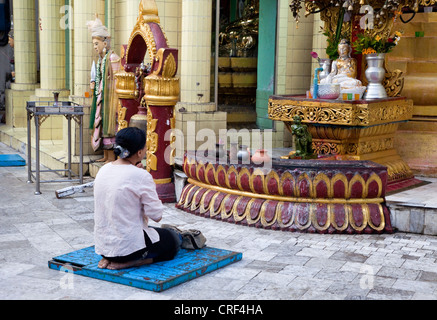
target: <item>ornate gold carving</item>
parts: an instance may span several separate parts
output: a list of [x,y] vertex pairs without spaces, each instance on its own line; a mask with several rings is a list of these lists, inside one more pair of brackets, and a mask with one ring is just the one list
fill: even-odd
[[389,137],[391,138],[385,138],[377,140],[360,142],[357,149],[358,149],[357,154],[363,154],[370,153],[387,150],[395,148],[394,147],[394,137]]
[[362,141],[351,143],[347,141],[343,142],[340,141],[336,142],[327,142],[322,139],[313,139],[313,148],[317,154],[330,154],[353,155],[359,155],[368,154],[381,151],[390,150],[394,148],[394,137],[386,137],[388,138],[383,138],[366,141]]
[[[390,102],[382,102],[379,104],[357,105],[358,112],[361,123],[360,125],[371,125],[394,121],[407,120],[411,119],[413,114],[413,105],[412,100],[397,100]],[[362,112],[366,109],[367,111],[366,113]]]
[[[344,231],[349,227],[356,231],[363,231],[367,226],[376,231],[384,231],[386,224],[384,214],[384,184],[379,175],[372,171],[369,176],[357,173],[350,178],[344,173],[338,172],[333,176],[329,173],[320,172],[314,176],[303,172],[297,176],[287,171],[279,175],[275,172],[266,172],[253,170],[243,167],[216,165],[209,163],[204,163],[194,158],[185,157],[183,167],[189,177],[188,184],[184,189],[177,206],[188,209],[201,215],[226,221],[242,222],[250,225],[295,230],[305,230],[312,227],[321,232],[325,231],[329,228],[333,228],[338,231]],[[268,185],[272,186],[272,180],[278,183],[278,191],[273,194],[268,193]],[[362,222],[355,221],[355,209],[360,211]],[[214,180],[212,185],[206,177],[209,170]],[[292,183],[286,189],[291,190],[285,196],[283,186]],[[232,181],[233,188],[229,187],[232,174],[238,179]],[[338,210],[344,210],[344,216],[337,214]],[[249,183],[242,188],[242,179]],[[326,192],[319,188],[326,185]],[[319,192],[323,192],[325,198],[321,198]],[[301,197],[305,189],[307,190],[306,195]],[[306,180],[306,187],[300,184]],[[258,179],[263,172],[265,177]],[[379,217],[370,216],[371,212]],[[325,216],[320,217],[320,213]],[[255,179],[257,184],[255,188]],[[375,225],[378,220],[379,224]]]
[[[313,148],[317,154],[344,155],[343,159],[358,160],[370,160],[388,166],[388,181],[394,181],[414,176],[408,165],[397,156],[397,161],[392,158],[398,154],[394,148],[394,138],[399,122],[411,119],[413,111],[413,101],[399,98],[361,104],[357,103],[335,102],[325,102],[309,101],[303,98],[298,101],[291,99],[273,98],[269,102],[269,115],[271,119],[284,121],[289,130],[294,115],[300,115],[307,124],[313,139]],[[323,126],[318,124],[328,124]]]
[[332,126],[319,126],[309,123],[308,128],[314,140],[315,139],[319,139],[328,142],[337,142],[343,140],[352,141],[362,139],[374,138],[382,136],[394,136],[397,130],[399,124],[396,122],[375,126],[365,127]]
[[178,78],[165,78],[155,75],[150,75],[144,79],[144,89],[146,93],[145,97],[147,104],[157,106],[163,105],[164,106],[175,105],[179,99],[179,90],[180,90]]
[[164,54],[165,50],[166,49],[162,48],[158,50],[156,60],[160,62],[157,68],[153,73],[153,75],[158,75],[161,71],[162,73],[162,77],[167,78],[172,78],[175,76],[177,69],[177,64],[173,54],[172,53],[168,54],[165,60],[164,59]]
[[172,179],[171,178],[167,178],[165,179],[154,179],[154,182],[157,184],[164,184],[171,183],[172,181]]
[[125,120],[126,116],[127,109],[126,107],[122,107],[120,103],[120,107],[118,113],[118,131],[122,130],[123,129],[128,127],[128,122]]
[[172,53],[170,53],[164,63],[162,75],[165,78],[171,78],[176,74],[177,66],[175,59]]
[[175,115],[174,113],[173,116],[170,120],[171,133],[170,136],[170,143],[171,149],[169,162],[171,166],[175,164],[176,151],[175,142],[176,144],[175,126],[176,122]]
[[[212,163],[205,164],[200,161],[196,162],[196,160],[191,161],[185,158],[183,166],[189,165],[189,169],[185,172],[190,172],[193,165],[196,169],[196,173],[194,178],[199,182],[205,180],[208,185],[216,185],[217,187],[232,190],[229,179],[233,172],[236,178],[236,189],[233,191],[225,191],[230,194],[235,191],[235,195],[242,191],[241,196],[245,192],[248,194],[259,194],[251,196],[265,199],[285,201],[293,201],[301,196],[300,185],[303,180],[307,183],[310,198],[314,199],[318,198],[316,190],[317,185],[321,180],[325,183],[327,190],[327,198],[334,199],[334,184],[338,181],[342,181],[344,185],[345,197],[347,200],[350,196],[350,191],[354,182],[359,181],[363,190],[366,189],[371,181],[376,181],[380,187],[378,197],[382,197],[382,182],[379,176],[373,173],[366,183],[361,176],[357,175],[349,182],[346,176],[341,173],[336,173],[333,178],[329,178],[326,174],[320,173],[311,179],[307,173],[303,173],[296,177],[287,171],[283,173],[279,177],[278,172],[265,170],[258,168],[252,171],[246,167],[242,167],[237,170],[233,165],[229,166],[219,165],[215,167]],[[268,185],[272,178],[276,181],[278,189],[278,194],[270,194]],[[285,195],[283,187],[287,181],[292,183],[292,195]],[[259,178],[263,194],[254,188],[254,180]],[[209,181],[207,173],[211,170],[214,178],[213,181]],[[243,180],[248,181],[249,190],[242,185]],[[220,183],[219,175],[222,171],[224,178]],[[204,179],[201,180],[200,171],[204,171]],[[215,191],[224,191],[220,188]],[[366,192],[363,197],[368,196]],[[289,197],[291,200],[284,200]],[[197,184],[196,185],[205,187],[205,186]],[[324,200],[318,200],[323,202]]]
[[401,159],[400,158],[396,160],[386,161],[381,161],[380,163],[386,166],[387,166],[388,180],[391,181],[400,180],[410,178],[414,176],[412,171],[410,167]]
[[123,99],[135,99],[138,95],[138,91],[136,90],[135,79],[135,74],[123,71],[122,71],[115,74],[116,82],[116,92],[118,96],[118,98]]
[[313,139],[313,149],[316,154],[322,154],[320,155],[329,154],[344,154],[344,146],[341,144],[333,142],[317,141]]
[[190,178],[188,178],[188,183],[192,184],[199,187],[208,189],[210,190],[219,191],[223,193],[260,199],[279,201],[285,202],[304,203],[329,204],[355,204],[372,203],[376,204],[383,203],[385,200],[382,198],[371,198],[367,199],[357,198],[345,199],[335,198],[331,199],[321,198],[313,198],[295,197],[275,195],[265,194],[260,194],[244,191],[232,189],[227,188],[203,183]]
[[316,4],[312,1],[310,2],[306,1],[305,4],[305,17],[306,17],[311,14],[315,12],[318,8]]
[[158,9],[155,0],[143,0],[140,2],[139,11],[139,18],[141,18],[143,22],[147,23],[150,22],[160,23],[160,20],[158,14]]
[[147,143],[146,141],[147,149],[147,154],[146,169],[150,172],[151,170],[156,171],[157,169],[157,158],[155,154],[158,149],[158,135],[155,131],[157,126],[158,120],[153,118],[152,112],[148,107],[147,118]]
[[422,6],[431,6],[437,4],[437,0],[420,0],[419,3]]
[[[303,219],[297,212],[297,206],[288,206],[290,212],[284,215],[284,205],[289,201],[284,201],[273,199],[267,199],[262,203],[258,214],[253,218],[251,214],[252,208],[257,198],[252,197],[247,202],[246,206],[241,210],[237,209],[240,203],[247,195],[244,194],[238,195],[230,209],[226,210],[225,205],[234,194],[232,193],[226,193],[220,197],[223,188],[212,186],[206,187],[202,184],[197,182],[190,186],[185,196],[180,199],[178,206],[185,208],[189,208],[193,211],[198,209],[201,216],[208,214],[210,218],[219,218],[226,220],[232,217],[236,223],[246,220],[248,225],[254,225],[258,223],[265,228],[272,227],[276,222],[281,229],[285,229],[294,225],[298,230],[304,230],[312,226],[319,232],[325,231],[331,226],[337,231],[343,231],[350,227],[356,231],[361,232],[369,225],[373,230],[378,231],[384,230],[386,224],[382,205],[372,201],[365,203],[355,201],[348,203],[320,203],[310,202],[307,207],[308,213],[307,217]],[[321,205],[326,205],[326,222],[322,225],[318,224],[317,213],[317,207]],[[342,205],[344,212],[344,221],[342,225],[338,225],[334,213],[337,205]],[[359,205],[362,212],[363,221],[359,226],[356,222],[352,210],[352,205]],[[369,206],[376,206],[380,223],[377,227],[373,222],[370,216],[370,210]],[[267,220],[266,213],[267,208],[273,204],[272,203],[277,201],[274,214]],[[205,198],[211,193],[215,193],[207,205],[205,205]],[[199,203],[195,200],[202,191],[203,195]],[[283,221],[285,216],[289,216],[288,221]],[[189,183],[193,182],[190,178]]]
[[268,113],[270,119],[274,120],[289,121],[293,122],[293,117],[297,115],[301,116],[303,122],[310,122],[315,121],[319,123],[353,125],[353,107],[350,105],[344,105],[340,103],[335,103],[329,106],[323,104],[318,102],[307,102],[303,103],[295,101],[278,100],[278,101],[270,99]]
[[400,94],[404,86],[404,81],[405,81],[402,70],[397,69],[390,71],[388,71],[387,62],[387,60],[385,60],[384,65],[384,67],[386,71],[385,77],[382,84],[386,90],[388,96],[391,97],[400,96]]
[[[346,230],[350,224],[349,223],[349,218],[351,214],[351,207],[347,205],[345,207],[344,205],[345,215],[344,223],[340,226],[338,225],[334,217],[334,215],[331,216],[331,222],[333,226],[336,230],[341,232],[342,231]],[[332,208],[332,205],[331,206]]]
[[142,37],[145,42],[147,46],[147,50],[148,50],[151,61],[153,61],[155,58],[157,54],[156,43],[151,29],[149,25],[144,21],[140,18],[139,18],[136,25],[135,25],[128,42],[129,44],[126,55],[129,56],[129,53],[133,39],[138,36]]
[[411,119],[413,112],[413,105],[412,100],[399,99],[388,101],[387,100],[375,103],[368,103],[362,104],[342,102],[321,102],[301,100],[285,100],[269,98],[268,114],[270,119],[288,122],[292,122],[294,116],[298,115],[302,117],[302,122],[311,123],[356,126],[367,126]]

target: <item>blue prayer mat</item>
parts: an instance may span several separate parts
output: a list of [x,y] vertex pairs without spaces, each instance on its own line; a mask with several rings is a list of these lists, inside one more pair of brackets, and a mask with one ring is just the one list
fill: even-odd
[[26,164],[25,160],[19,155],[17,154],[0,154],[0,167],[22,166],[23,166],[27,165]]
[[98,263],[102,257],[94,252],[94,246],[86,248],[53,258],[48,264],[49,268],[66,272],[121,284],[152,291],[160,292],[218,269],[241,260],[242,258],[242,253],[228,251],[226,250],[208,247],[196,250],[189,250],[181,249],[173,260],[155,263],[138,267],[116,270],[102,269],[98,268]]

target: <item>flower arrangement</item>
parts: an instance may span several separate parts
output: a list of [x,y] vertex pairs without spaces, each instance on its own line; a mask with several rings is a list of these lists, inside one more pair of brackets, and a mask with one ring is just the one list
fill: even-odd
[[323,32],[323,34],[324,35],[325,35],[327,40],[327,44],[326,53],[331,60],[336,60],[338,57],[338,46],[340,39],[340,37],[337,38],[336,34],[332,34],[327,31]]
[[362,54],[383,53],[387,53],[391,51],[398,43],[401,37],[401,32],[396,31],[393,36],[389,37],[386,40],[379,35],[359,34],[357,36],[357,40],[354,41],[352,45],[356,52]]

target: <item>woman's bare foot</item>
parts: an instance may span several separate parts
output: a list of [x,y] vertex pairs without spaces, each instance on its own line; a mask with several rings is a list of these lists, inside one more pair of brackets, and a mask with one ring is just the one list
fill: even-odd
[[149,258],[147,259],[142,259],[126,262],[124,263],[110,262],[107,268],[111,270],[117,270],[129,268],[134,267],[138,267],[144,265],[153,263],[153,259]]
[[98,268],[104,269],[107,268],[110,263],[110,261],[105,258],[103,258],[99,261],[98,266]]

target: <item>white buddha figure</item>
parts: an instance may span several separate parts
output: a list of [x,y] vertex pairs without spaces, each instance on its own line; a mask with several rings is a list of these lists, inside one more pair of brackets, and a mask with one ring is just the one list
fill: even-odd
[[340,84],[340,89],[345,90],[357,88],[362,87],[362,82],[356,78],[357,74],[357,63],[356,59],[352,58],[351,55],[352,48],[351,47],[346,39],[342,39],[338,46],[339,59],[333,61],[331,68],[331,73],[325,78],[320,81],[321,84]]

